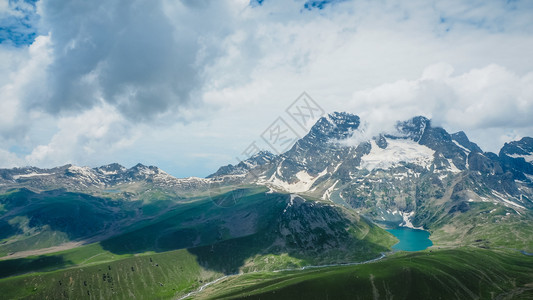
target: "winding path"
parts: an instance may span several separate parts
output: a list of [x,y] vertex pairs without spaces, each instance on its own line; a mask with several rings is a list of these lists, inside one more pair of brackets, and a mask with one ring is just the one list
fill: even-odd
[[216,283],[224,279],[231,277],[236,277],[241,275],[250,274],[258,272],[274,272],[297,271],[301,271],[309,269],[324,268],[328,267],[343,266],[349,266],[365,264],[375,262],[380,260],[386,257],[385,253],[381,253],[380,257],[365,261],[361,262],[345,263],[334,264],[318,265],[314,265],[306,266],[299,268],[289,268],[271,271],[255,271],[251,272],[234,274],[226,275],[203,285],[195,291],[190,292],[182,297],[178,298],[178,300],[182,300],[192,296],[201,292],[207,287]]

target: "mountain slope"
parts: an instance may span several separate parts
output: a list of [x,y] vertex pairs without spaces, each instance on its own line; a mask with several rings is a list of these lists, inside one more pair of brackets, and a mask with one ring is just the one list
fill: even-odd
[[[243,192],[241,201],[234,206],[224,208],[216,205],[208,198],[180,204],[155,218],[141,220],[124,229],[123,233],[97,243],[62,252],[40,256],[0,261],[0,278],[0,289],[12,297],[27,297],[31,299],[41,299],[46,296],[78,298],[91,295],[104,298],[121,298],[130,297],[132,293],[137,296],[170,298],[185,294],[207,280],[211,280],[225,274],[263,270],[272,270],[316,264],[360,261],[377,257],[396,242],[387,232],[349,210],[318,201],[307,200],[296,195],[269,193],[262,187],[249,187]],[[43,274],[24,274],[30,271],[47,272]],[[9,287],[14,284],[19,287],[15,290]]]
[[[332,113],[318,120],[311,130],[286,153],[276,155],[263,151],[236,165],[225,166],[206,178],[174,178],[158,168],[139,164],[129,169],[117,164],[113,164],[96,168],[78,167],[70,165],[51,169],[25,168],[0,170],[0,190],[27,188],[39,192],[60,187],[72,192],[92,195],[99,199],[112,199],[124,209],[131,210],[129,218],[136,221],[156,217],[180,202],[185,202],[232,189],[241,184],[261,185],[282,193],[295,193],[310,199],[318,199],[362,213],[376,222],[391,226],[397,225],[427,228],[434,234],[433,238],[449,244],[459,236],[468,241],[486,239],[487,234],[505,228],[517,233],[517,243],[530,249],[530,244],[524,234],[529,232],[533,195],[532,172],[533,138],[526,138],[505,144],[499,154],[484,152],[462,132],[450,134],[442,128],[432,126],[431,121],[423,116],[397,123],[395,131],[382,133],[369,139],[359,117],[348,113]],[[32,235],[37,232],[22,228],[24,221],[12,221],[7,214],[0,222],[6,231]],[[480,220],[493,229],[481,233],[467,225],[467,219],[482,215]],[[53,245],[73,239],[65,238],[65,232],[55,231],[57,241],[49,244]],[[125,229],[123,225],[114,225],[118,234]],[[232,193],[232,201],[238,201],[239,195]],[[8,222],[18,222],[16,226]]]
[[[469,218],[482,215],[481,221],[497,233],[502,227],[516,233],[516,245],[532,249],[530,239],[526,237],[531,227],[533,201],[532,166],[533,139],[528,138],[505,144],[499,154],[484,152],[462,132],[450,134],[442,128],[432,126],[431,121],[424,117],[417,117],[397,123],[395,131],[382,133],[370,139],[366,137],[359,117],[348,113],[334,113],[319,119],[307,135],[300,140],[288,151],[251,170],[256,176],[242,177],[244,182],[252,182],[270,187],[274,190],[297,193],[323,199],[355,210],[371,218],[376,222],[394,226],[398,225],[427,228],[434,234],[434,238],[449,244],[461,236],[469,241],[486,239],[491,230],[487,229],[482,232],[465,225]],[[506,244],[494,233],[490,238],[500,246]],[[232,176],[218,171],[217,177]]]
[[533,258],[518,253],[498,252],[467,248],[463,249],[397,255],[374,263],[355,266],[334,267],[311,270],[273,273],[249,274],[228,278],[208,287],[203,291],[195,295],[194,299],[366,299],[530,299],[533,295],[533,272]]

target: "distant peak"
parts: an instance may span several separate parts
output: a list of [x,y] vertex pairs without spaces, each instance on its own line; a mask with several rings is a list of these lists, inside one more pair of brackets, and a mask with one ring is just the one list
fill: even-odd
[[103,166],[93,169],[100,173],[106,175],[119,174],[123,173],[128,169],[123,166],[117,163],[110,163],[112,164],[104,165]]
[[529,137],[523,137],[523,138],[517,141],[512,141],[504,144],[503,148],[501,149],[502,153],[509,154],[529,154],[533,153],[533,138]]
[[316,141],[327,142],[332,139],[336,139],[340,140],[348,137],[360,126],[360,118],[354,114],[343,112],[333,112],[319,119],[313,126],[308,134],[304,138],[307,142],[314,143],[311,141]]
[[464,147],[471,151],[478,152],[482,153],[483,152],[481,148],[476,144],[470,141],[465,132],[461,131],[460,131],[450,135],[453,141],[457,142],[459,145]]
[[275,158],[276,155],[275,155],[270,152],[265,150],[261,150],[247,159],[243,161],[242,161],[236,166],[242,166],[243,164],[247,166],[248,168],[253,167],[258,165],[262,165],[271,161]]
[[351,113],[343,112],[333,112],[328,114],[325,118],[328,122],[334,125],[335,125],[348,124],[346,123],[357,125],[359,124],[359,116],[356,115]]
[[533,145],[533,138],[531,137],[524,137],[520,140],[518,141],[523,144],[528,144]]
[[130,169],[129,170],[130,172],[137,173],[163,173],[163,171],[156,166],[147,166],[141,163],[138,163]]
[[450,135],[453,137],[451,138],[456,139],[468,139],[468,138],[464,131],[459,131]]
[[267,150],[262,150],[256,153],[251,156],[250,155],[250,159],[254,158],[265,157],[271,157],[275,156],[274,154]]
[[67,169],[71,171],[80,171],[90,169],[89,167],[85,166],[81,167],[83,166],[69,165]]
[[416,116],[404,122],[405,124],[417,127],[422,127],[430,125],[431,122],[430,119],[424,116]]
[[107,167],[120,168],[124,167],[123,166],[117,163],[112,163],[107,165],[105,166]]
[[410,138],[417,142],[420,140],[425,130],[431,126],[431,121],[427,118],[423,116],[416,116],[408,120],[401,122],[401,121],[397,123],[396,128],[398,132],[406,137]]
[[125,167],[117,163],[112,163],[110,164],[101,166],[99,169],[112,170],[121,170],[125,169]]
[[132,167],[132,169],[136,169],[147,168],[149,168],[141,163],[140,163],[136,164],[136,165]]
[[209,178],[226,175],[246,174],[249,170],[261,165],[269,163],[275,159],[276,155],[270,152],[265,150],[261,150],[248,158],[240,162],[236,165],[228,164],[230,165],[222,166],[216,172],[207,176]]

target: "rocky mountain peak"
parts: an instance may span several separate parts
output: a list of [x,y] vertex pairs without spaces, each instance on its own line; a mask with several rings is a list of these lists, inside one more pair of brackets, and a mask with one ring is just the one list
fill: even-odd
[[311,129],[309,133],[302,139],[311,142],[327,142],[330,140],[340,140],[348,137],[356,130],[357,130],[360,124],[360,119],[357,115],[343,112],[333,112],[324,117],[320,118]]
[[251,163],[259,164],[263,164],[270,161],[275,158],[276,155],[266,150],[261,150],[246,160],[244,161]]
[[476,144],[470,141],[467,136],[463,131],[460,131],[455,133],[451,134],[451,137],[453,141],[455,141],[458,146],[463,147],[467,149],[471,152],[483,152],[481,148]]
[[499,157],[502,163],[504,170],[509,171],[518,179],[524,181],[533,181],[533,138],[529,137],[525,137],[521,139],[522,140],[505,143],[499,153]]
[[166,175],[166,173],[157,167],[155,166],[147,166],[140,163],[139,163],[133,167],[126,172],[126,176],[131,178],[134,179],[144,179],[158,174],[162,174]]
[[505,143],[501,150],[501,154],[509,155],[513,155],[517,157],[522,157],[526,160],[527,156],[532,154],[533,152],[533,138],[529,137],[525,137],[521,139],[521,140],[509,142],[510,143]]
[[131,169],[135,170],[139,170],[146,169],[149,167],[147,166],[146,166],[141,163],[137,163],[136,165],[131,168]]
[[427,118],[423,116],[416,116],[409,120],[400,122],[397,123],[396,128],[402,137],[409,138],[417,142],[419,142],[424,134],[425,130],[431,126],[431,121]]
[[105,174],[116,174],[123,173],[128,169],[123,166],[117,163],[112,163],[110,164],[95,168],[96,171]]
[[216,172],[206,177],[209,178],[227,175],[242,175],[248,173],[249,170],[262,165],[269,163],[275,159],[277,156],[270,152],[265,150],[261,150],[247,159],[240,162],[236,165],[231,164],[224,166],[220,167]]

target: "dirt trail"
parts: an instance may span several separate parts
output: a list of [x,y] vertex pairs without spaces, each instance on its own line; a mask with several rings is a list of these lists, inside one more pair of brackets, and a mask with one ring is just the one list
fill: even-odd
[[75,248],[85,244],[85,242],[81,241],[77,241],[79,242],[69,242],[56,246],[52,247],[33,250],[30,250],[17,252],[13,254],[1,257],[0,256],[0,260],[5,260],[9,259],[22,258],[30,256],[41,255],[55,252],[67,250]]
[[297,271],[301,271],[309,269],[322,268],[340,266],[350,266],[357,265],[366,264],[378,261],[386,257],[386,256],[383,252],[380,257],[361,262],[347,263],[334,264],[316,265],[306,266],[299,268],[290,268],[271,271],[257,271],[245,273],[234,274],[226,275],[210,282],[206,283],[199,288],[177,299],[182,300],[190,297],[203,291],[207,287],[220,281],[227,278],[240,276],[243,275],[260,272],[274,272]]

